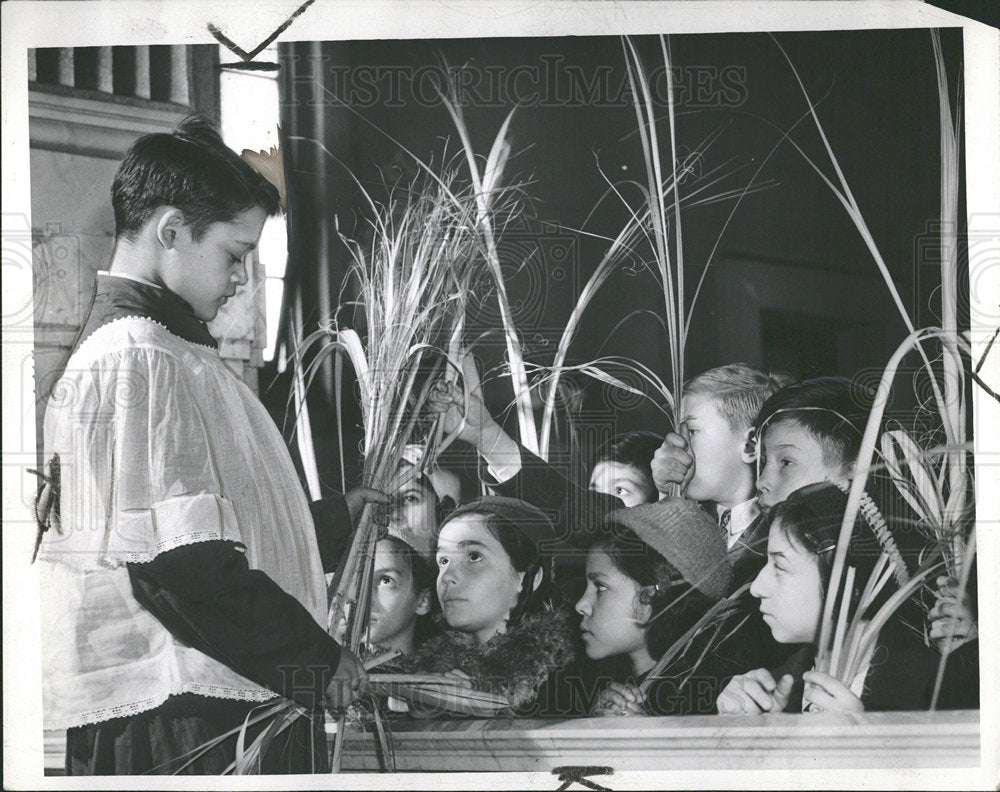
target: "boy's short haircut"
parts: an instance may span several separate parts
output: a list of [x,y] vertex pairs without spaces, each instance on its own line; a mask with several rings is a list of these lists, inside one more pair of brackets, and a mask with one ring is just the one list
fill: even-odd
[[755,423],[755,428],[759,443],[763,440],[763,433],[769,425],[790,422],[802,426],[823,446],[825,464],[848,464],[856,461],[862,438],[874,399],[874,394],[868,389],[842,377],[820,377],[787,386],[768,399],[762,407]]
[[162,206],[172,206],[181,211],[195,241],[199,241],[213,223],[231,221],[242,212],[260,206],[269,216],[277,213],[279,206],[278,190],[257,171],[225,144],[214,125],[203,116],[192,115],[180,122],[172,133],[153,133],[140,138],[126,153],[115,175],[111,191],[117,238],[133,239],[155,210]]
[[744,431],[754,425],[757,415],[765,401],[778,391],[794,382],[794,378],[784,372],[766,373],[743,362],[739,362],[710,369],[688,380],[683,387],[683,396],[698,394],[708,394],[713,398],[720,414],[724,417],[734,431]]
[[663,444],[663,438],[651,432],[641,431],[633,431],[616,435],[598,450],[595,461],[595,465],[601,462],[613,462],[632,466],[643,472],[649,472],[651,463],[656,450]]

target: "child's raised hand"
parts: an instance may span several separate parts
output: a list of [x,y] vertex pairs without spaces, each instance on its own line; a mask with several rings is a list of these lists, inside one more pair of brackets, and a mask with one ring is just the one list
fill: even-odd
[[670,432],[666,436],[661,446],[655,452],[650,466],[653,480],[658,492],[665,493],[670,491],[671,485],[680,484],[685,489],[693,476],[695,468],[695,461],[693,456],[689,451],[689,444],[686,438],[674,432]]
[[928,614],[930,624],[929,639],[942,654],[950,652],[967,642],[978,638],[978,629],[976,620],[971,609],[967,592],[959,591],[958,581],[949,576],[937,577],[936,603]]
[[805,711],[816,712],[861,712],[865,710],[862,701],[844,683],[827,673],[816,671],[808,671],[803,676],[804,684],[803,701]]
[[352,523],[356,523],[365,505],[369,503],[386,505],[391,502],[391,498],[383,492],[372,488],[364,487],[357,487],[347,491],[344,495],[344,499],[350,515]]
[[760,668],[732,678],[718,698],[716,704],[718,712],[723,715],[756,714],[767,712],[782,712],[787,704],[794,680],[791,675],[785,673],[777,683],[770,672],[765,669]]
[[613,682],[600,692],[593,708],[592,715],[599,716],[645,715],[646,713],[643,707],[643,696],[635,685]]
[[440,379],[431,387],[428,399],[429,409],[440,416],[445,434],[450,434],[461,428],[458,438],[478,448],[482,445],[484,430],[495,423],[485,406],[482,396],[482,389],[474,359],[471,353],[467,352],[462,357],[463,376],[468,392],[468,404],[464,389],[455,383]]

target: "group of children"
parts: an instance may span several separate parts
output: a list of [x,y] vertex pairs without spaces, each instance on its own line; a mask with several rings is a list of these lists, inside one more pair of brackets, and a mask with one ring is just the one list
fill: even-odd
[[[934,607],[901,607],[863,659],[858,678],[846,683],[812,668],[837,539],[870,402],[845,379],[828,377],[796,383],[740,363],[712,369],[688,381],[682,396],[680,432],[661,437],[640,431],[616,437],[597,454],[587,494],[519,445],[487,414],[473,378],[469,397],[455,384],[440,384],[436,406],[447,428],[475,446],[483,458],[482,478],[498,496],[480,497],[425,525],[426,536],[435,536],[439,635],[416,647],[405,669],[461,674],[473,687],[506,693],[514,713],[538,715],[668,714],[926,708],[930,702],[941,650],[951,653],[939,708],[978,706],[978,666],[973,603],[957,594],[955,581],[942,575],[928,591]],[[917,570],[927,543],[891,499],[891,482],[882,482],[875,499],[867,495],[851,536],[847,562],[856,570],[849,617],[882,551],[888,551],[900,582]],[[583,595],[565,596],[575,586]],[[684,496],[668,494],[679,485]]]
[[[798,383],[736,363],[706,372],[685,383],[675,433],[630,433],[609,442],[592,465],[589,488],[580,487],[517,443],[486,410],[471,356],[464,361],[464,387],[443,380],[433,387],[431,403],[445,430],[477,449],[486,496],[463,500],[459,478],[408,447],[403,460],[411,475],[397,493],[363,490],[308,504],[282,438],[253,394],[222,364],[205,324],[246,279],[244,258],[256,245],[265,218],[278,210],[277,190],[224,145],[211,125],[193,118],[172,134],[147,135],[130,150],[116,174],[112,197],[118,236],[109,272],[100,275],[95,303],[62,377],[46,413],[47,501],[56,505],[40,514],[39,553],[43,579],[43,671],[45,727],[67,730],[67,773],[220,772],[231,759],[239,725],[276,692],[310,711],[351,706],[369,685],[362,659],[338,643],[324,625],[328,603],[324,575],[338,566],[363,502],[384,508],[386,532],[377,544],[364,650],[370,655],[394,652],[395,669],[442,674],[455,683],[504,696],[507,714],[542,716],[719,713],[926,707],[939,653],[951,653],[940,706],[978,706],[974,604],[945,576],[927,594],[933,608],[901,610],[911,624],[888,624],[851,681],[842,682],[814,668],[816,643],[834,551],[867,411],[847,381],[827,377]],[[302,719],[266,752],[261,768],[275,773],[324,769],[322,719]],[[875,507],[859,515],[847,557],[861,574],[887,544]],[[920,550],[913,534],[895,537],[902,574],[913,573]]]

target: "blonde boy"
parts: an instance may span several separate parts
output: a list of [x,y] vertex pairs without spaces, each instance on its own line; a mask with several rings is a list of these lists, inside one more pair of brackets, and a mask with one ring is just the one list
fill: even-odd
[[685,383],[681,403],[679,433],[669,433],[655,454],[651,466],[654,482],[661,493],[668,493],[672,484],[681,484],[685,495],[710,506],[716,512],[732,563],[744,554],[752,538],[746,533],[759,516],[756,500],[755,457],[751,437],[756,416],[763,403],[778,390],[792,382],[792,378],[784,374],[768,374],[741,362],[707,370]]

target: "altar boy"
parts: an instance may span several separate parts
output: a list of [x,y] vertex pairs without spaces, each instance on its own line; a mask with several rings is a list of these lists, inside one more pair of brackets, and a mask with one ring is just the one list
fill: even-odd
[[45,444],[50,470],[59,469],[58,518],[41,538],[44,728],[67,730],[67,774],[220,773],[234,759],[235,735],[201,755],[194,750],[242,724],[254,708],[280,694],[301,706],[305,714],[273,741],[261,764],[264,772],[322,771],[326,758],[321,706],[346,707],[363,689],[367,678],[356,658],[327,634],[324,572],[311,513],[283,439],[257,397],[223,364],[206,324],[246,280],[245,258],[256,247],[265,219],[278,210],[278,191],[225,145],[209,122],[196,117],[183,121],[174,133],[143,136],[125,155],[111,187],[117,239],[108,272],[99,273],[94,305],[46,411]]

